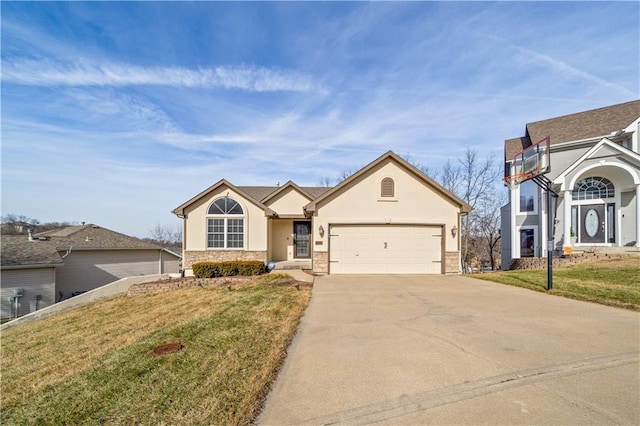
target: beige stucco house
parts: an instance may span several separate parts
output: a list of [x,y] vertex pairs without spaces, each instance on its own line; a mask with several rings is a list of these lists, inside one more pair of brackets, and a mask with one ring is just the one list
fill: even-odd
[[403,273],[420,274],[431,273],[435,274],[456,273],[460,272],[460,216],[470,212],[471,207],[396,154],[389,151],[334,187],[301,187],[290,181],[279,187],[249,186],[236,186],[223,179],[173,210],[174,214],[183,219],[183,265],[187,274],[191,273],[191,266],[198,261],[242,260],[281,261],[308,259],[314,273],[323,274]]

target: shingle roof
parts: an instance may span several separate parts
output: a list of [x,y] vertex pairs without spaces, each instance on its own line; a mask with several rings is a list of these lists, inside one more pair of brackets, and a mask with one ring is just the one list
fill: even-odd
[[307,192],[315,198],[316,198],[322,195],[326,192],[333,188],[331,187],[302,187],[300,188],[304,190]]
[[605,136],[626,127],[640,116],[640,100],[628,102],[577,113],[530,123],[526,124],[526,135],[522,138],[517,138],[505,140],[505,160],[510,160],[517,153],[527,146],[548,136],[552,145],[561,143]]
[[56,249],[55,242],[51,241],[38,241],[40,240],[29,241],[28,235],[1,235],[1,246],[0,263],[3,267],[7,266],[48,265],[63,264],[61,257]]
[[57,248],[61,249],[73,246],[73,250],[93,249],[162,249],[158,245],[132,237],[104,228],[91,224],[86,225],[72,226],[39,233],[34,236],[39,237],[50,237],[51,241],[55,243]]
[[257,201],[259,201],[265,198],[270,194],[275,191],[280,187],[276,186],[238,186],[238,188],[242,190]]
[[[263,200],[271,194],[281,188],[280,186],[238,186],[238,188],[242,190],[249,195],[258,201]],[[299,187],[311,195],[315,198],[323,194],[331,188],[329,187]]]

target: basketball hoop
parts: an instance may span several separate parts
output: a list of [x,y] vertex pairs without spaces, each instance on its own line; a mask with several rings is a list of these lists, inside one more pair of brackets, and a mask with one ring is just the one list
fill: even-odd
[[534,176],[530,173],[518,173],[516,174],[504,177],[503,180],[505,184],[506,185],[510,186],[515,185],[513,186],[518,185],[523,182],[532,178]]

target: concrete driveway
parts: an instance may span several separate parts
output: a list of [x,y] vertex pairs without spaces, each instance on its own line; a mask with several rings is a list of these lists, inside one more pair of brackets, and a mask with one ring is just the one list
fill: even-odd
[[327,276],[316,279],[311,301],[285,363],[258,419],[259,424],[509,424],[640,424],[640,313],[562,298],[459,276],[396,276]]

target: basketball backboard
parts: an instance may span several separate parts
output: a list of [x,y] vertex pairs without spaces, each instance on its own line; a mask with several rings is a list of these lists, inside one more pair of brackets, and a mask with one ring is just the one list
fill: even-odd
[[519,184],[534,177],[548,173],[550,169],[549,152],[550,139],[547,137],[540,141],[526,148],[514,156],[513,163],[514,167],[512,175],[506,177],[505,180],[508,183],[512,183]]

